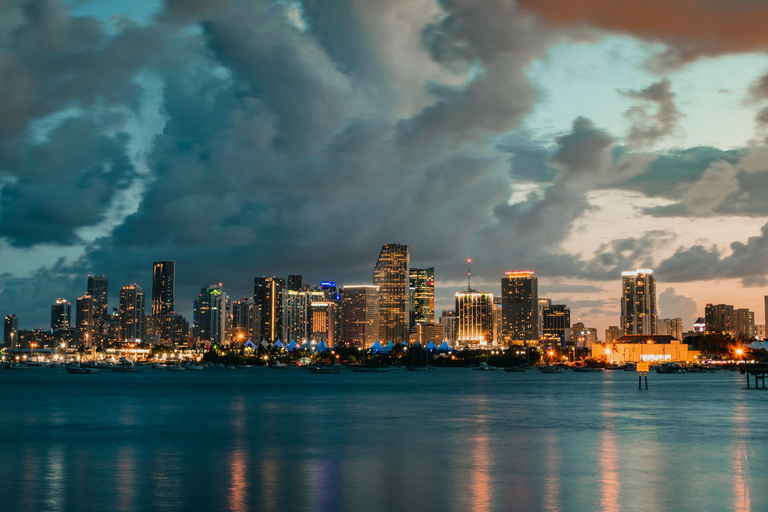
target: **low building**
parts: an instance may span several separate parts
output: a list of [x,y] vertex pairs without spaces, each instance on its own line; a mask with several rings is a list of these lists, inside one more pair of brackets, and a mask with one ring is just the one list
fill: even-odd
[[683,343],[669,335],[625,335],[618,339],[612,344],[594,344],[592,353],[595,358],[606,358],[609,363],[616,364],[622,364],[628,362],[694,362],[698,353],[690,350],[687,344]]

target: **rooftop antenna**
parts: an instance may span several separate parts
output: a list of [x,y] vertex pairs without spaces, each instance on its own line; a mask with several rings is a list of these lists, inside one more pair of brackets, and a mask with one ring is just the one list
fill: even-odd
[[470,257],[467,261],[468,265],[468,290],[466,291],[470,292],[471,290],[471,265],[471,259]]

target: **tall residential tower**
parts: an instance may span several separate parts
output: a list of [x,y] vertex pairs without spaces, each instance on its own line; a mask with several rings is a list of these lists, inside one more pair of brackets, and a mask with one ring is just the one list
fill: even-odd
[[624,335],[655,335],[657,326],[656,299],[656,285],[652,269],[637,269],[636,271],[624,272],[622,274],[621,328]]
[[409,299],[409,278],[410,254],[408,245],[392,244],[385,244],[382,248],[373,273],[373,283],[380,289],[379,320],[379,340],[384,344],[391,340],[398,343],[409,339],[410,330]]

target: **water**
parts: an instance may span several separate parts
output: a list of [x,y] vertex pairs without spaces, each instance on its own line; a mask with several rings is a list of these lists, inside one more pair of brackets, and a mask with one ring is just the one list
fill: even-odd
[[649,390],[637,390],[637,374],[628,372],[541,374],[439,369],[427,372],[313,374],[295,367],[279,371],[263,368],[170,372],[145,368],[138,374],[69,375],[61,369],[36,368],[25,371],[0,370],[0,511],[97,511],[256,510],[382,511],[393,510],[455,511],[539,510],[568,511],[673,510],[768,510],[768,392],[746,388],[744,377],[733,371],[714,374],[649,375]]

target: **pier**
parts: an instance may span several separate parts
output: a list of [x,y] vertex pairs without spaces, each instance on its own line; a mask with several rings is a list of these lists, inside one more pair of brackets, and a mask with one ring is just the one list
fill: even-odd
[[740,371],[742,374],[746,374],[747,387],[750,388],[750,377],[754,375],[755,385],[755,389],[761,388],[765,389],[765,380],[768,373],[768,363],[755,363],[753,364],[746,364],[740,367]]

